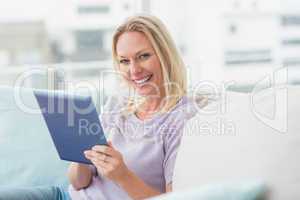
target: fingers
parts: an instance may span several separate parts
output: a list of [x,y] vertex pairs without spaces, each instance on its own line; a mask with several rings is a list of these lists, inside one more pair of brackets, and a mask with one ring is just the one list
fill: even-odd
[[100,153],[106,154],[110,156],[112,156],[116,155],[116,150],[111,147],[113,146],[98,145],[95,146],[91,149],[93,150]]
[[110,143],[109,141],[107,146],[103,145],[97,145],[92,148],[92,149],[85,151],[84,152],[85,157],[90,160],[100,174],[112,180],[117,180],[125,174],[128,170],[122,156],[121,152],[118,151],[113,147],[111,141]]
[[96,152],[92,150],[87,150],[89,151],[85,151],[84,154],[87,159],[91,160],[95,159],[93,160],[100,160],[104,162],[113,163],[114,163],[114,158],[110,156],[109,156],[106,154]]
[[87,150],[83,152],[85,153],[84,154],[87,159],[91,160],[97,157],[98,157],[97,153],[91,150]]
[[109,164],[100,160],[98,160],[92,159],[91,161],[93,165],[97,168],[98,172],[100,172],[100,174],[102,174],[109,169]]
[[101,168],[105,170],[109,169],[111,166],[111,164],[107,162],[105,162],[101,160],[96,159],[92,159],[91,162],[96,166]]
[[91,148],[93,149],[84,151],[84,153],[85,157],[91,161],[97,168],[97,169],[101,169],[105,171],[109,171],[115,167],[113,166],[119,166],[120,162],[120,153],[116,150],[113,147],[111,142],[109,140],[108,145],[97,145]]
[[112,142],[110,141],[107,142],[107,143],[109,147],[113,148]]
[[100,160],[92,160],[92,162],[96,167],[98,171],[99,171],[101,175],[108,177],[110,177],[112,172],[113,172],[115,168],[114,167],[111,163],[104,162]]

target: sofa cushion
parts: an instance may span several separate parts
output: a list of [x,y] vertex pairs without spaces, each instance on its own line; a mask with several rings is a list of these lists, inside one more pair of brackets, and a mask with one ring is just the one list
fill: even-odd
[[265,194],[265,188],[264,184],[257,182],[244,182],[237,184],[220,184],[222,183],[200,186],[202,187],[196,186],[182,191],[169,193],[150,199],[153,200],[187,200],[185,199],[192,200],[256,200],[263,199]]
[[[5,186],[9,187],[18,186],[44,186],[49,185],[66,186],[68,183],[66,176],[66,172],[68,163],[60,160],[50,136],[46,125],[41,114],[30,114],[26,109],[31,108],[38,109],[38,106],[31,90],[21,90],[21,101],[19,102],[17,97],[11,88],[0,87],[0,94],[1,98],[0,103],[0,156],[1,160],[0,169],[0,186]],[[27,107],[21,106],[22,101],[26,106]]]
[[[189,121],[186,125],[179,152],[177,156],[177,160],[174,173],[173,186],[175,191],[194,186],[224,182],[263,181],[268,187],[270,192],[270,199],[274,200],[289,199],[300,199],[300,175],[299,171],[300,167],[300,125],[299,121],[300,109],[299,103],[300,95],[300,87],[290,86],[287,89],[287,96],[286,101],[277,95],[275,95],[271,89],[264,90],[257,94],[245,93],[227,92],[227,101],[218,100],[199,111],[196,117]],[[287,130],[285,131],[285,120],[287,120]]]

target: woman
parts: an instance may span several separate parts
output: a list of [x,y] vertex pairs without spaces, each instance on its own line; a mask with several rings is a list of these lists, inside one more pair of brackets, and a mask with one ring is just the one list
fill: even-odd
[[[61,189],[56,187],[45,189],[39,189],[40,194],[49,199],[89,199],[93,200],[104,199],[112,200],[143,199],[155,196],[172,190],[172,179],[175,160],[181,137],[184,123],[194,115],[196,111],[186,95],[186,74],[184,65],[168,32],[163,24],[156,17],[139,15],[128,19],[118,27],[113,37],[112,52],[117,72],[121,72],[123,80],[134,93],[125,97],[111,98],[105,106],[105,111],[100,116],[102,125],[109,141],[107,146],[97,145],[83,153],[94,165],[88,165],[76,163],[71,163],[68,172],[68,176],[70,181],[69,192],[65,192]],[[27,199],[41,199],[39,195],[33,194]]]
[[72,199],[142,199],[158,195],[172,190],[172,177],[176,154],[179,144],[184,121],[190,118],[194,112],[187,112],[188,100],[186,96],[186,81],[184,65],[166,28],[158,19],[152,16],[135,16],[126,20],[116,31],[113,37],[112,50],[116,68],[121,73],[128,86],[134,90],[139,98],[131,97],[115,100],[106,105],[106,112],[101,115],[101,121],[105,131],[110,140],[109,146],[95,146],[90,150],[84,152],[87,159],[91,160],[95,167],[75,163],[71,164],[68,174],[71,183],[70,192]]

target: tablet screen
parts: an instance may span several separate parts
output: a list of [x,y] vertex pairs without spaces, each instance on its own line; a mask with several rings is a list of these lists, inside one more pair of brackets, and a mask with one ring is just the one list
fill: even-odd
[[83,153],[86,150],[90,149],[95,145],[106,145],[107,143],[99,118],[96,108],[91,97],[67,94],[60,91],[51,91],[35,90],[34,93],[52,139],[60,158],[64,160],[88,164],[93,164],[87,159],[86,159]]

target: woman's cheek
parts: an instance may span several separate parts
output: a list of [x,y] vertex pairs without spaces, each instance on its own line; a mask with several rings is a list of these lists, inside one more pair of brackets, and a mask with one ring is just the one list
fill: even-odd
[[122,78],[129,84],[131,84],[131,80],[128,73],[123,72],[122,74]]

